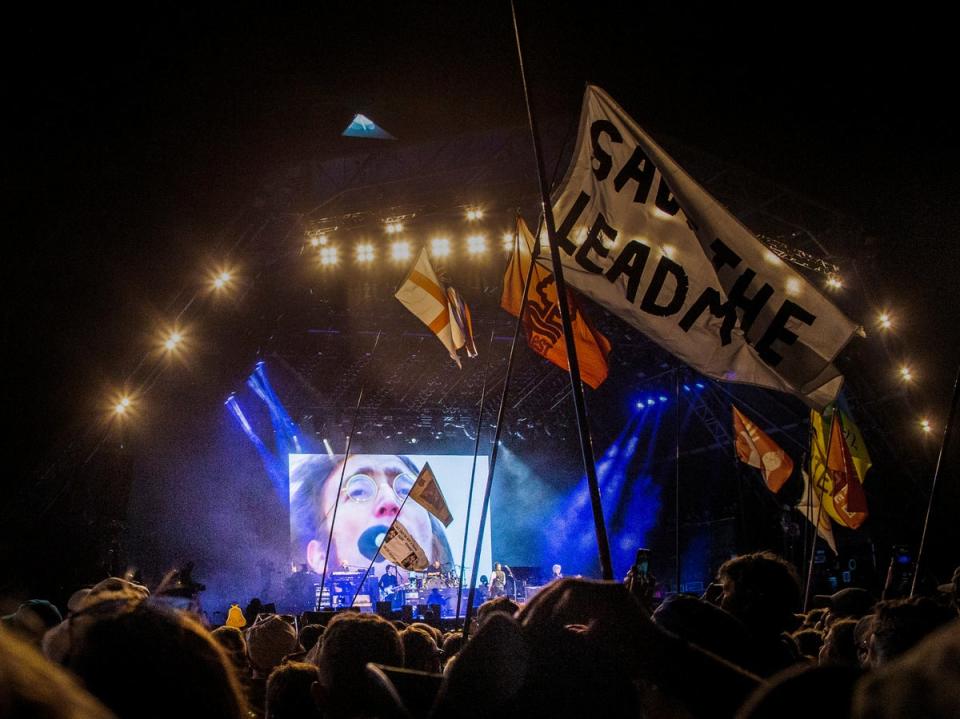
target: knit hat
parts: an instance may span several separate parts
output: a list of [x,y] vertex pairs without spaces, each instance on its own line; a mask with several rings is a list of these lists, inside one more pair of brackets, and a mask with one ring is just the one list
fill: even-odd
[[247,636],[248,654],[252,664],[261,672],[268,672],[281,663],[284,656],[295,651],[298,645],[297,633],[295,627],[278,615],[268,615],[247,630]]

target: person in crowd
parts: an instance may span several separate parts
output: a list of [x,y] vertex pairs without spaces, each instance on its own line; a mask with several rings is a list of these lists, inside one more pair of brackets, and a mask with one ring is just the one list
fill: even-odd
[[40,599],[31,599],[19,605],[15,613],[0,618],[0,625],[12,631],[16,632],[39,648],[46,632],[62,622],[62,616],[58,608],[49,601]]
[[723,563],[718,572],[718,578],[723,590],[721,608],[729,612],[743,623],[749,633],[759,660],[754,666],[767,677],[797,662],[800,657],[795,644],[784,633],[795,624],[794,613],[800,602],[800,584],[795,568],[780,557],[770,552],[758,552],[735,557]]
[[0,716],[13,718],[60,719],[114,719],[114,714],[84,688],[76,677],[43,656],[34,645],[21,635],[0,626]]
[[745,626],[731,614],[708,602],[689,595],[671,595],[652,614],[653,621],[660,627],[683,639],[714,653],[744,668],[752,671],[759,660],[751,653],[750,639]]
[[905,717],[922,717],[926,719],[956,719],[960,704],[960,621],[955,619],[926,636],[910,649],[864,675],[855,688],[852,715],[855,719],[901,719]]
[[841,619],[831,623],[825,634],[822,646],[819,653],[819,663],[824,664],[831,663],[854,667],[859,667],[860,663],[857,650],[856,631],[858,620],[850,619]]
[[457,655],[463,646],[463,633],[460,631],[455,631],[445,634],[442,643],[442,655],[441,659],[445,667],[449,663],[451,659]]
[[321,719],[322,715],[315,704],[312,693],[312,686],[320,677],[315,665],[301,662],[287,662],[275,668],[270,674],[266,685],[265,719]]
[[819,654],[824,642],[824,637],[823,633],[816,629],[810,628],[802,628],[790,634],[802,656],[813,661],[817,661]]
[[877,604],[873,620],[867,655],[867,664],[872,667],[880,667],[906,652],[926,636],[956,617],[955,613],[927,598],[916,597],[912,599],[886,600]]
[[436,673],[441,671],[441,653],[432,634],[417,627],[409,627],[400,633],[404,654],[404,668]]
[[320,680],[313,686],[314,698],[322,713],[329,719],[368,716],[374,711],[370,680],[365,670],[366,664],[371,662],[402,668],[404,661],[404,651],[399,632],[389,621],[377,615],[348,612],[339,614],[332,618],[325,631],[316,662],[319,669]]
[[321,642],[325,629],[324,625],[316,624],[306,624],[301,629],[299,635],[299,642],[305,653],[308,652],[319,642]]
[[492,615],[498,613],[503,613],[512,616],[519,610],[519,605],[507,596],[501,596],[489,600],[480,605],[476,614],[478,624],[482,626],[485,621]]
[[262,712],[264,706],[267,680],[272,670],[280,664],[286,656],[295,652],[299,649],[296,629],[291,623],[278,614],[264,615],[247,630],[247,652],[252,671],[249,687],[250,702],[256,712]]
[[814,606],[825,608],[825,613],[822,620],[822,630],[826,631],[832,622],[844,619],[850,619],[857,620],[871,613],[876,602],[875,598],[871,593],[864,589],[856,587],[849,587],[839,591],[832,595],[819,595],[814,598]]
[[80,678],[86,688],[121,719],[161,719],[188,714],[213,719],[237,719],[246,713],[246,703],[230,659],[202,626],[182,612],[123,593],[113,592],[114,598],[85,604],[83,609],[65,622],[69,639],[63,659],[65,666]]
[[[295,561],[306,561],[315,572],[323,572],[324,566],[337,567],[343,563],[355,567],[366,567],[376,558],[383,537],[403,506],[403,524],[426,553],[428,561],[451,566],[453,557],[443,524],[416,502],[403,503],[420,472],[408,457],[400,456],[352,455],[344,462],[343,458],[324,455],[311,455],[293,468],[291,479],[291,528]],[[329,563],[325,555],[335,505],[338,509],[331,540]],[[342,490],[338,493],[342,474],[343,478]]]

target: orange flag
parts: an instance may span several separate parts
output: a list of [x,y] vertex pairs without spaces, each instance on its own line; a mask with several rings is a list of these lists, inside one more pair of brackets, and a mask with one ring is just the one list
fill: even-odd
[[733,411],[733,423],[737,456],[742,462],[761,470],[767,487],[774,493],[778,492],[791,475],[794,465],[792,459],[765,433],[734,406]]
[[[527,296],[527,304],[523,317],[523,325],[528,345],[536,352],[564,370],[569,370],[557,294],[553,274],[536,264]],[[572,325],[582,381],[595,390],[608,376],[607,356],[612,348],[609,340],[592,326],[581,310],[573,294],[568,291],[567,296],[572,318]],[[505,274],[501,307],[514,316],[519,316],[522,304],[524,283],[531,261],[535,240],[522,218],[517,218],[517,241]]]
[[853,529],[858,528],[868,516],[866,497],[857,472],[850,449],[844,437],[841,412],[834,412],[827,461],[827,466],[833,481],[832,493],[833,507],[845,525]]

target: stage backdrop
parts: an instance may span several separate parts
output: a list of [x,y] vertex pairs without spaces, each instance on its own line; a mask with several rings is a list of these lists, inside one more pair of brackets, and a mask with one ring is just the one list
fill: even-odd
[[[439,560],[445,571],[461,571],[460,566],[469,496],[472,455],[407,455],[361,454],[350,456],[344,475],[328,562],[328,572],[347,566],[352,570],[365,570],[372,559],[377,558],[371,574],[382,575],[388,563],[377,550],[395,515],[423,547],[430,561]],[[291,556],[295,564],[307,563],[314,572],[322,572],[326,549],[341,472],[343,455],[311,454],[289,454],[289,481]],[[403,501],[423,465],[429,461],[454,519],[447,528],[413,500]],[[482,499],[488,472],[488,457],[480,455],[477,460],[466,560],[468,581],[474,553]],[[489,575],[492,563],[489,521],[481,550],[481,574]]]

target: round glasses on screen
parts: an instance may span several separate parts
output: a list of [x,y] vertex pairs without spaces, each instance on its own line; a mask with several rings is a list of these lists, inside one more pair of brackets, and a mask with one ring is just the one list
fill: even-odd
[[[375,498],[379,489],[377,482],[371,477],[365,474],[356,474],[347,479],[345,486],[345,493],[348,498],[357,502],[366,502]],[[405,499],[414,484],[414,479],[406,473],[399,473],[393,478],[392,485],[393,490],[401,500]]]

